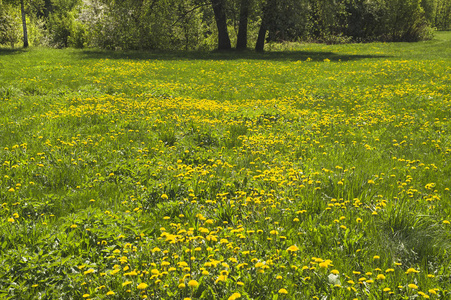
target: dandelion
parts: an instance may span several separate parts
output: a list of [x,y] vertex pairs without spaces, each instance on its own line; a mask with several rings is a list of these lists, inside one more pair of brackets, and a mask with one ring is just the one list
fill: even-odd
[[283,288],[279,290],[278,293],[281,294],[288,294],[288,291],[285,289]]
[[142,290],[147,288],[148,286],[149,285],[145,283],[141,283],[137,286],[137,290],[138,289]]
[[326,260],[323,262],[319,263],[319,266],[322,268],[328,268],[331,264],[332,266],[332,261],[330,260]]
[[84,275],[90,274],[95,272],[95,270],[91,268],[89,269],[88,270],[84,272]]
[[191,280],[188,282],[188,286],[192,288],[195,288],[199,286],[199,283],[195,280]]
[[381,280],[383,280],[387,278],[382,274],[378,274],[376,278],[376,279]]
[[290,246],[287,250],[289,252],[295,252],[299,250],[299,248],[295,245]]
[[113,295],[115,295],[115,292],[113,291],[109,291],[105,294],[108,296]]
[[122,283],[122,285],[123,287],[131,284],[133,282],[131,281],[126,281]]
[[392,268],[389,268],[388,270],[387,268],[385,272],[388,273],[396,271]]
[[406,274],[416,273],[420,273],[420,271],[418,271],[413,268],[409,268],[405,273]]
[[233,293],[228,299],[229,300],[235,300],[241,298],[241,294],[237,292]]
[[412,289],[418,289],[418,286],[414,284],[409,284],[408,287]]

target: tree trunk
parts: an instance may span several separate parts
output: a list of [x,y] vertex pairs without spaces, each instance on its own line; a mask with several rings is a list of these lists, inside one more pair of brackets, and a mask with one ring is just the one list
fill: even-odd
[[250,1],[248,0],[241,0],[240,12],[239,21],[239,27],[238,31],[236,49],[243,50],[247,48],[247,31],[248,23],[249,9]]
[[26,22],[26,18],[24,4],[24,0],[22,0],[20,1],[21,5],[22,22],[23,26],[23,40],[24,46],[22,47],[26,48],[29,46],[28,39],[27,27]]
[[263,8],[261,25],[259,31],[255,48],[255,51],[259,52],[263,52],[264,50],[265,39],[267,30],[271,27],[271,24],[274,20],[276,16],[277,12],[276,13],[277,7],[277,0],[268,0]]
[[223,0],[211,0],[212,5],[215,17],[217,27],[218,31],[218,49],[221,50],[230,50],[231,48],[231,44],[228,32],[227,25],[227,20],[225,12]]
[[266,20],[262,18],[262,22],[259,31],[255,48],[255,51],[259,52],[263,52],[264,51],[264,47],[266,34],[267,29],[266,24]]

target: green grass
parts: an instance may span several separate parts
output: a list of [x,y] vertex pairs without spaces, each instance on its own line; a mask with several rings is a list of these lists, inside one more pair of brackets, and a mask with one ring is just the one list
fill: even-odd
[[19,299],[228,299],[238,292],[242,299],[407,299],[423,298],[446,299],[450,296],[451,198],[451,32],[437,32],[434,40],[418,43],[378,43],[341,45],[297,44],[269,45],[267,53],[239,52],[113,52],[94,50],[54,49],[0,50],[0,298]]

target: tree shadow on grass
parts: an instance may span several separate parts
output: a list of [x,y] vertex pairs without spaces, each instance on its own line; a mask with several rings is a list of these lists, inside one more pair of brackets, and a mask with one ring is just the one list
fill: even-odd
[[12,55],[21,54],[27,52],[26,50],[22,49],[2,48],[0,46],[0,56],[8,55]]
[[155,51],[112,51],[87,49],[79,52],[82,59],[106,59],[129,60],[214,60],[218,61],[237,60],[257,60],[280,61],[313,61],[315,62],[327,60],[333,61],[349,61],[372,58],[386,58],[390,56],[378,55],[364,55],[342,54],[332,52],[314,51],[275,51],[259,53],[252,51],[213,51],[209,52],[195,51],[171,51],[167,52]]

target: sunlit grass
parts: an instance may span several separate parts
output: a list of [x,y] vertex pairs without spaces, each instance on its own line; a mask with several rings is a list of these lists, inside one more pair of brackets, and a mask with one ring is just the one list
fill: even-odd
[[36,49],[12,51],[0,50],[0,218],[0,297],[19,299],[139,299],[325,299],[428,299],[448,299],[450,292],[451,201],[451,140],[449,135],[451,112],[450,33],[438,33],[434,41],[416,44],[286,45],[266,53],[158,53]]

